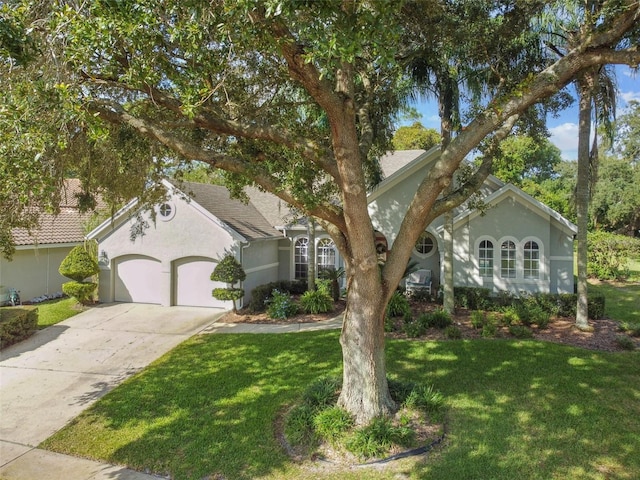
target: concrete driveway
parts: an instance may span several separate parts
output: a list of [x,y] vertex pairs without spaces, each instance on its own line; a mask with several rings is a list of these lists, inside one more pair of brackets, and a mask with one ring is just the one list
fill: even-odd
[[87,407],[120,383],[191,336],[201,331],[214,322],[222,314],[221,310],[192,307],[166,307],[138,304],[110,304],[95,307],[61,323],[38,332],[30,339],[2,350],[0,354],[0,469],[27,452],[60,429]]

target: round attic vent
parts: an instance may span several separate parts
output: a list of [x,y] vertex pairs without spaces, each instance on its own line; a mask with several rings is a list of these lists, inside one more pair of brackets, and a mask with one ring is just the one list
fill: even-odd
[[157,207],[158,218],[163,221],[168,221],[172,219],[175,215],[176,208],[172,203],[166,202]]

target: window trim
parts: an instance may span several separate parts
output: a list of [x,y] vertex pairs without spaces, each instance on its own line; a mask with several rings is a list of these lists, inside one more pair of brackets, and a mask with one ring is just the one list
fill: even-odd
[[[544,244],[539,238],[531,236],[523,238],[521,243],[522,247],[521,249],[522,253],[522,265],[523,279],[528,281],[532,281],[539,280],[544,277],[545,268],[544,259]],[[538,256],[537,260],[538,266],[538,276],[525,276],[525,264],[526,260],[525,255],[525,245],[530,242],[535,242],[538,247]]]
[[422,253],[418,251],[417,247],[419,239],[416,243],[413,248],[413,254],[421,259],[425,259],[430,257],[434,255],[438,249],[438,244],[436,235],[429,230],[425,230],[421,235],[421,237],[425,235],[431,238],[433,243],[433,247],[430,251],[426,253]]
[[[330,267],[337,268],[337,259],[338,261],[337,249],[334,241],[329,237],[321,237],[317,239],[315,251],[316,253],[316,271],[319,272],[321,268],[325,268]],[[321,254],[321,248],[333,251],[329,257],[332,257],[333,262],[330,264],[320,264],[320,260],[324,258],[325,254]],[[320,245],[324,242],[328,242],[326,246]]]
[[[503,237],[498,243],[497,247],[499,250],[499,274],[500,278],[505,279],[515,279],[519,278],[518,274],[519,270],[518,253],[520,248],[520,242],[516,239],[512,237]],[[513,268],[507,268],[509,274],[512,269],[513,271],[513,275],[505,275],[505,270],[503,266],[503,252],[507,251],[503,249],[503,245],[508,242],[513,243],[513,258],[508,257],[507,261],[513,261]]]
[[[176,207],[173,201],[166,201],[156,206],[156,217],[165,222],[169,221],[175,217],[176,211]],[[170,208],[170,212],[166,215],[162,213],[163,209],[166,206]]]
[[[486,236],[482,236],[477,239],[476,244],[475,250],[477,263],[477,273],[481,279],[493,279],[496,274],[496,253],[495,255],[496,247],[496,240],[492,237]],[[483,275],[482,273],[483,267],[481,266],[481,262],[483,259],[480,254],[481,250],[490,251],[491,253],[491,267],[489,275]],[[490,249],[482,249],[481,244],[484,242],[490,242],[492,246]]]
[[[309,243],[309,239],[306,235],[301,235],[294,238],[293,241],[293,260],[292,264],[293,270],[293,280],[304,280],[308,279],[309,251],[308,247]],[[303,263],[298,263],[298,242],[305,240],[304,256],[306,261]],[[302,265],[306,266],[305,276],[298,276],[298,265]]]

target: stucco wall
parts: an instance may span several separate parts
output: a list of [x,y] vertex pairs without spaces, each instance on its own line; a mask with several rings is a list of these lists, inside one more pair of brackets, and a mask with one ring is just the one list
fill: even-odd
[[5,291],[7,287],[15,288],[20,291],[21,300],[27,301],[45,294],[54,294],[62,291],[62,284],[70,280],[57,272],[62,261],[71,250],[72,246],[56,247],[42,247],[35,249],[19,249],[15,252],[12,262],[0,257],[0,285],[5,286],[0,290]]
[[100,288],[99,292],[101,301],[113,301],[116,288],[116,280],[114,271],[120,260],[132,255],[141,255],[160,261],[159,279],[154,279],[160,292],[160,303],[164,305],[172,305],[174,290],[172,283],[172,270],[175,261],[187,257],[200,257],[216,260],[222,257],[227,250],[238,258],[240,245],[226,229],[210,220],[206,215],[175,195],[169,203],[173,206],[173,215],[165,221],[158,215],[155,225],[151,220],[149,215],[144,215],[149,225],[142,235],[131,239],[131,227],[135,221],[126,219],[112,229],[108,228],[99,238],[99,260],[101,261]]
[[[472,214],[464,225],[457,228],[455,233],[456,247],[455,256],[456,284],[489,288],[496,292],[506,290],[517,292],[551,292],[550,271],[550,220],[549,216],[532,207],[515,195],[511,195],[490,207],[484,216]],[[530,240],[538,243],[540,255],[539,275],[538,279],[524,278],[524,264],[523,245]],[[500,271],[500,245],[509,239],[516,244],[516,278],[504,278]],[[492,277],[480,277],[477,252],[479,242],[485,239],[491,240],[494,246],[494,268]]]
[[243,299],[244,306],[251,300],[251,291],[258,286],[278,280],[279,264],[279,245],[280,239],[252,242],[249,246],[242,248],[242,262],[247,276],[243,284],[245,295]]

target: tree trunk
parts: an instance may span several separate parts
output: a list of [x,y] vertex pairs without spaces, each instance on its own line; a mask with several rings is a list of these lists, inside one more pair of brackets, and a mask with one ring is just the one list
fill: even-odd
[[396,406],[390,395],[386,376],[384,322],[386,303],[379,288],[371,288],[374,282],[370,273],[369,279],[350,275],[346,310],[344,316],[344,322],[340,340],[343,354],[343,385],[338,405],[354,415],[357,425],[365,425],[377,417],[391,414],[396,410]]
[[307,290],[315,290],[316,286],[315,284],[316,274],[316,239],[315,222],[312,217],[307,217],[307,231],[308,235],[307,256]]
[[[455,309],[454,292],[453,248],[453,213],[450,209],[444,216],[444,249],[443,272],[444,276],[443,289],[443,309],[450,314],[453,314]],[[449,192],[447,188],[444,193]]]
[[590,157],[589,152],[592,104],[590,83],[588,73],[579,78],[577,85],[579,100],[578,162],[578,168],[576,192],[576,207],[578,232],[577,237],[577,292],[576,327],[582,330],[589,330],[588,316],[587,269],[587,247],[588,211],[590,195]]

